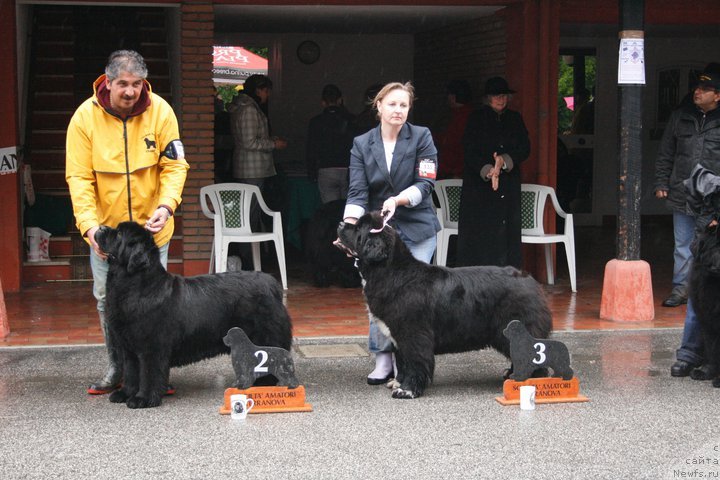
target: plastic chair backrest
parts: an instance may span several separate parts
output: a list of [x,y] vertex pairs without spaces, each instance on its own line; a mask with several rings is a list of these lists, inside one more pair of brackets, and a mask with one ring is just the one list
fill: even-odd
[[436,181],[435,188],[439,203],[442,210],[443,220],[443,227],[457,228],[458,220],[459,222],[460,203],[462,188],[462,179],[446,179]]
[[[219,222],[218,226],[228,233],[235,233],[240,234],[251,233],[250,216],[250,207],[253,196],[257,196],[262,203],[259,187],[253,185],[238,183],[223,183],[201,187],[201,205],[204,213],[211,218],[217,214]],[[207,209],[206,198],[210,200],[213,208],[212,212]]]
[[548,186],[533,184],[522,184],[521,189],[521,221],[522,235],[545,235],[544,222],[544,215],[545,205],[548,197],[550,197],[556,213],[565,219],[566,214],[559,205],[553,188]]

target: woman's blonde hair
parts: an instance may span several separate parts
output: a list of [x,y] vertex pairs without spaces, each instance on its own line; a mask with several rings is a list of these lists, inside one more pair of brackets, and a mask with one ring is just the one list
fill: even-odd
[[411,82],[402,83],[400,82],[391,82],[382,87],[375,97],[373,101],[373,109],[377,110],[377,104],[383,100],[391,91],[396,90],[402,90],[408,93],[409,97],[410,106],[411,108],[415,99],[415,90]]

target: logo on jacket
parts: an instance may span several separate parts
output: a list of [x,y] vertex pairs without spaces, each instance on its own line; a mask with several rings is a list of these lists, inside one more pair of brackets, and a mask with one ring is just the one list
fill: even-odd
[[145,141],[146,149],[149,151],[154,151],[157,147],[156,142],[146,137],[142,139]]

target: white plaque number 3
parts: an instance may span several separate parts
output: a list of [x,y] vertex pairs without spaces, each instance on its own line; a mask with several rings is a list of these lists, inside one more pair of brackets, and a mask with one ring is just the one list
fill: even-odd
[[266,351],[262,350],[255,351],[255,356],[259,359],[259,363],[257,365],[254,369],[254,373],[267,373],[269,368],[265,365],[268,359],[268,355]]
[[545,349],[546,351],[546,344],[538,342],[533,345],[534,348],[537,355],[537,357],[533,358],[532,362],[537,365],[543,364],[546,360]]

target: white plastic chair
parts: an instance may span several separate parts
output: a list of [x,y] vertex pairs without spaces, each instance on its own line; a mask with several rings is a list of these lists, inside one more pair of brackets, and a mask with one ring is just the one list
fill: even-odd
[[462,179],[445,179],[436,181],[435,186],[435,191],[440,205],[437,211],[438,219],[442,228],[437,235],[437,247],[435,261],[437,265],[445,266],[447,262],[447,257],[450,236],[458,234],[458,225],[460,206],[460,200],[462,188]]
[[[202,187],[200,191],[200,202],[203,213],[209,218],[214,219],[214,239],[210,262],[210,272],[223,272],[227,270],[228,249],[231,243],[252,243],[253,269],[261,272],[260,242],[274,241],[280,270],[283,289],[287,289],[287,279],[281,213],[270,210],[267,206],[258,187],[254,185],[238,183],[223,183]],[[250,209],[253,196],[257,199],[257,203],[263,212],[273,218],[273,227],[271,232],[253,232],[250,223]]]
[[[565,212],[560,206],[553,187],[533,184],[521,184],[522,242],[532,244],[545,244],[544,249],[548,284],[554,284],[554,277],[551,244],[556,243],[563,243],[565,247],[572,292],[576,292],[576,264],[575,259],[573,215]],[[564,233],[560,234],[545,233],[543,218],[546,201],[549,196],[557,215],[565,219]]]

